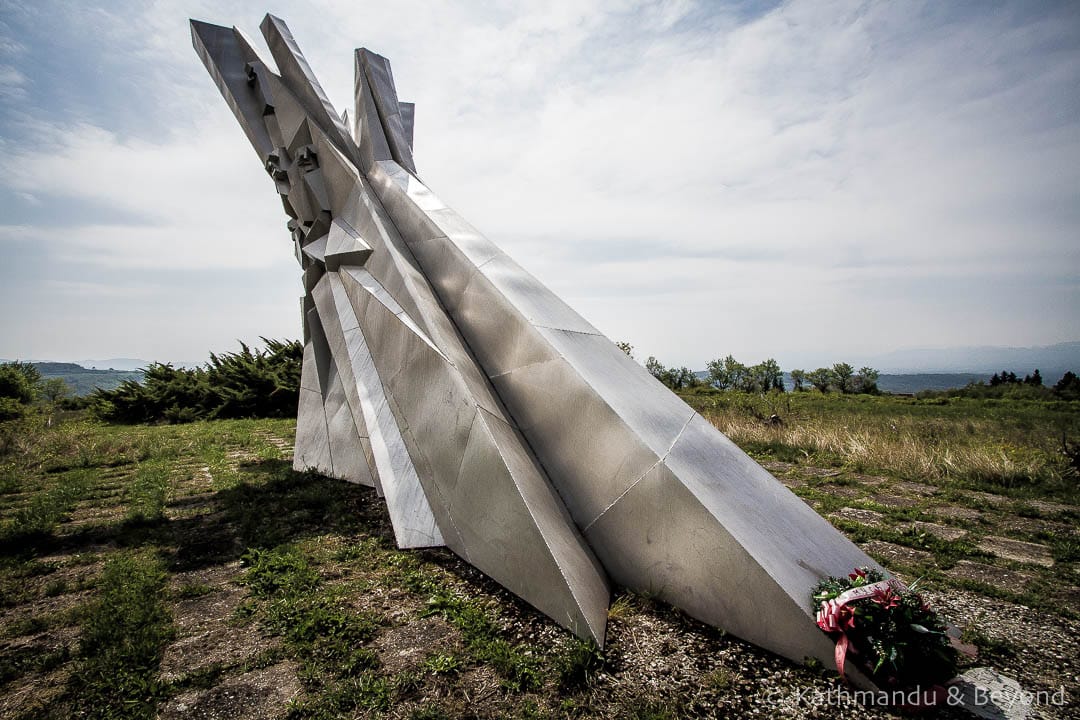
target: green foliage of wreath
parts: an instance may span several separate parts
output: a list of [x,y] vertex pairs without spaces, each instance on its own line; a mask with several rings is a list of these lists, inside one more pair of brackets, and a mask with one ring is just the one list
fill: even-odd
[[[956,676],[959,656],[948,635],[948,624],[916,593],[914,586],[880,589],[869,597],[853,601],[842,608],[841,629],[828,633],[837,641],[842,634],[847,635],[850,645],[848,658],[864,670],[877,685],[885,690],[940,685]],[[860,568],[845,578],[830,577],[819,582],[812,592],[813,611],[817,612],[824,602],[835,599],[847,590],[883,581],[884,577],[880,571],[869,568]]]

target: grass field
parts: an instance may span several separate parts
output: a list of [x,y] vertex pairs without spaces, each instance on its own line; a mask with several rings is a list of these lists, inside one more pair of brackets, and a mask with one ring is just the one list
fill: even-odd
[[1043,500],[1053,498],[1076,504],[1080,497],[1080,483],[1062,450],[1063,437],[1074,443],[1080,440],[1080,402],[1052,401],[982,400],[964,398],[926,399],[886,396],[824,394],[809,392],[765,396],[731,393],[686,394],[685,399],[744,449],[767,459],[796,461],[860,472],[882,472],[894,477]]
[[[110,426],[75,417],[33,418],[0,434],[0,718],[634,717],[833,717],[808,691],[836,688],[836,676],[773,656],[639,595],[616,593],[612,608],[604,652],[579,642],[446,551],[398,552],[382,504],[369,489],[291,470],[292,420],[220,421],[168,426]],[[963,627],[989,663],[1034,690],[1064,690],[1070,706],[1042,708],[1046,717],[1070,717],[1080,693],[1080,593],[1077,478],[1060,450],[1062,433],[1074,441],[1080,436],[1078,405],[797,395],[775,400],[729,394],[686,399],[869,553],[908,580],[920,577],[933,604]],[[862,717],[887,717],[882,710],[868,709]]]

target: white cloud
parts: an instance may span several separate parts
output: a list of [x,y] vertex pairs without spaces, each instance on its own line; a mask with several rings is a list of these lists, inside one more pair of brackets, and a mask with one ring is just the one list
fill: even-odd
[[[419,2],[357,6],[349,0],[295,4],[282,12],[338,110],[351,109],[352,47],[361,43],[391,58],[400,95],[417,103],[416,150],[420,173],[434,190],[602,329],[670,362],[698,366],[719,353],[772,354],[801,349],[877,352],[904,345],[1051,342],[1077,338],[1080,201],[1080,23],[1022,15],[1020,5],[969,13],[934,4],[794,0],[756,18],[743,19],[712,2],[569,2],[533,6]],[[190,48],[185,17],[239,25],[257,39],[258,3],[158,2],[125,17],[88,5],[78,17],[106,36],[100,48],[128,57],[142,85],[138,104],[168,111],[166,124],[137,138],[112,129],[32,112],[20,143],[5,136],[0,157],[0,184],[45,203],[66,197],[112,209],[121,220],[74,222],[61,233],[45,226],[0,228],[0,242],[31,238],[67,267],[269,273],[292,292],[296,282],[280,208],[269,182]],[[281,312],[274,302],[259,312]]]
[[0,158],[0,174],[10,189],[39,198],[50,195],[57,214],[63,214],[66,197],[92,202],[131,220],[115,225],[76,223],[59,235],[54,227],[0,226],[0,238],[33,238],[50,244],[55,259],[70,263],[153,269],[180,269],[261,268],[276,263],[275,250],[289,251],[290,245],[284,227],[285,220],[271,183],[252,152],[242,146],[246,139],[229,117],[208,117],[189,133],[173,135],[161,143],[121,139],[107,130],[87,125],[65,127],[44,124],[36,128],[38,142],[24,149],[12,148]]
[[27,77],[17,69],[10,65],[0,65],[0,97],[9,102],[21,99],[26,96],[26,85],[29,83]]
[[47,282],[48,289],[62,295],[85,299],[104,298],[123,298],[132,299],[152,295],[153,289],[146,285],[126,286],[114,283],[108,283],[62,280],[52,280]]

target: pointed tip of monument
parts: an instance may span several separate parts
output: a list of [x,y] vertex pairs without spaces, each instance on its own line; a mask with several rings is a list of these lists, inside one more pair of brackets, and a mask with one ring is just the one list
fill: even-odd
[[287,25],[284,20],[270,13],[266,13],[259,26],[261,31],[265,34],[268,27],[273,26],[279,30],[287,29]]
[[205,21],[189,18],[189,26],[193,36],[197,34],[201,36],[214,31],[220,31],[222,27]]
[[199,51],[200,46],[209,46],[215,44],[215,40],[221,37],[222,35],[230,32],[230,28],[199,20],[193,18],[189,18],[189,24],[193,46]]

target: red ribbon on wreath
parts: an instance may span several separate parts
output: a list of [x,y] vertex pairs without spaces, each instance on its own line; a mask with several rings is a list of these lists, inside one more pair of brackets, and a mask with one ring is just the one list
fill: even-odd
[[823,601],[816,617],[817,625],[824,631],[842,633],[837,641],[834,653],[837,670],[842,680],[846,682],[844,667],[847,653],[850,648],[850,641],[847,632],[855,627],[854,610],[847,605],[855,601],[872,597],[881,604],[891,607],[899,602],[895,595],[906,588],[896,577],[882,581],[849,589],[832,599]]

